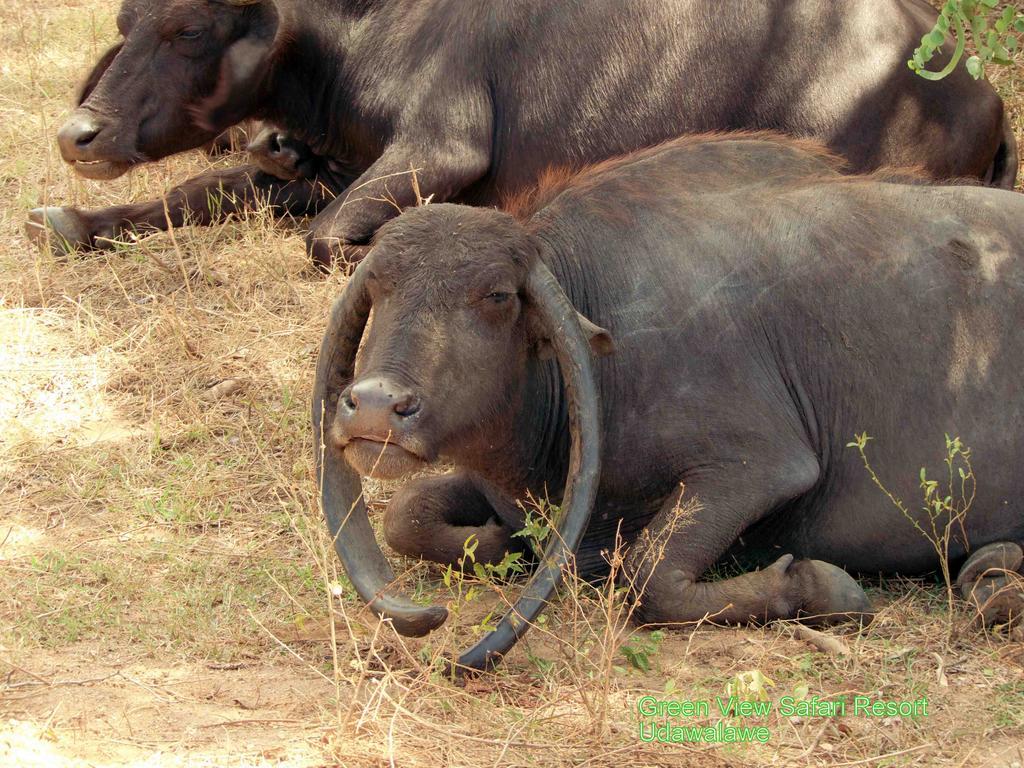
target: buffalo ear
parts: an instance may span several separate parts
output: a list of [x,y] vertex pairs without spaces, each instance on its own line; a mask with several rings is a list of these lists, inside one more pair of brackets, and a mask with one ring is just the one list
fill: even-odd
[[196,122],[201,128],[211,131],[221,131],[250,116],[253,109],[254,97],[269,69],[275,43],[280,25],[280,19],[275,3],[256,0],[245,2],[236,1],[232,4],[257,6],[252,29],[248,34],[232,43],[222,56],[217,81],[211,94],[198,102],[192,109]]
[[80,106],[87,100],[98,84],[103,75],[107,70],[116,56],[121,50],[123,46],[123,41],[115,44],[106,51],[99,59],[86,79],[81,85],[77,95],[76,106]]
[[205,130],[219,131],[237,123],[249,116],[254,91],[262,80],[271,51],[272,41],[245,37],[232,44],[222,58],[217,82],[213,92],[197,104],[194,110],[197,124]]
[[[583,315],[577,312],[577,319],[584,334],[588,339],[592,352],[599,357],[610,355],[615,351],[614,341],[610,333],[605,329],[595,324]],[[537,337],[535,344],[536,352],[541,359],[551,359],[554,355],[552,346],[549,339],[542,335]]]
[[615,346],[614,341],[610,333],[606,329],[595,324],[578,312],[577,317],[584,333],[588,339],[592,350],[594,354],[600,357],[611,355],[615,350]]

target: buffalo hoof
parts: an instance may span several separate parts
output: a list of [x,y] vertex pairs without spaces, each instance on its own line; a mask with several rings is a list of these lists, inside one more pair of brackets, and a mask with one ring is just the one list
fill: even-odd
[[1019,572],[1024,562],[1024,550],[1017,544],[1010,542],[997,542],[985,546],[973,553],[964,564],[957,579],[957,586],[963,598],[973,606],[981,623],[985,626],[1011,623],[1024,617],[1024,577]]
[[974,552],[961,567],[956,583],[962,594],[965,594],[976,581],[986,575],[986,571],[993,570],[999,572],[990,575],[999,575],[1003,572],[1019,571],[1024,560],[1024,551],[1018,544],[1010,542],[996,542],[987,545]]
[[806,623],[824,625],[847,622],[854,622],[863,625],[870,623],[875,612],[864,591],[854,578],[841,568],[826,562],[817,560],[802,560],[792,565],[788,573],[799,580],[803,597],[799,618]]
[[44,207],[31,210],[25,228],[26,235],[43,251],[48,251],[58,258],[63,257],[75,252],[92,248],[92,241],[88,227],[82,216],[72,209],[60,207]]
[[301,179],[305,176],[301,166],[309,159],[301,152],[302,147],[282,133],[272,129],[264,129],[249,144],[247,149],[250,161],[254,163],[265,173],[285,181]]

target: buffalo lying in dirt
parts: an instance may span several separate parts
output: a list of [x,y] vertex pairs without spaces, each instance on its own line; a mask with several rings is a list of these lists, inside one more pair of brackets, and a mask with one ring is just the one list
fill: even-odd
[[[599,573],[617,531],[633,545],[627,573],[642,589],[636,616],[647,623],[867,617],[872,607],[849,572],[918,574],[938,568],[934,548],[874,485],[849,442],[861,430],[873,435],[872,458],[894,493],[910,503],[919,496],[917,469],[934,463],[944,432],[964,437],[981,477],[969,516],[949,545],[964,590],[979,598],[990,621],[1024,610],[1024,588],[1004,590],[1021,566],[1024,422],[1024,317],[1024,197],[976,186],[933,186],[912,176],[839,176],[830,157],[813,146],[774,136],[686,137],[554,182],[509,212],[445,204],[416,207],[383,227],[335,306],[320,354],[313,407],[314,434],[323,436],[323,504],[340,555],[361,596],[405,633],[424,633],[445,620],[444,608],[418,606],[388,592],[393,575],[373,538],[354,471],[393,479],[442,460],[457,465],[453,473],[411,480],[395,494],[385,514],[385,538],[399,553],[456,563],[470,534],[478,537],[477,560],[499,561],[525,520],[514,500],[548,494],[565,509],[559,531],[514,611],[460,661],[467,667],[483,667],[508,650],[549,596],[570,553],[582,573]],[[701,579],[723,560],[762,568],[716,582]],[[671,530],[682,487],[701,507],[677,530]],[[354,359],[371,306],[374,314],[354,377]],[[647,557],[650,543],[665,545],[660,563]]]
[[[884,165],[918,166],[934,177],[973,176],[997,186],[1013,186],[1017,148],[1000,100],[989,83],[974,81],[960,68],[938,86],[911,73],[905,62],[936,16],[923,0],[786,0],[702,2],[698,0],[531,0],[469,3],[459,0],[124,0],[117,23],[125,39],[103,56],[89,80],[86,97],[59,132],[60,153],[83,176],[102,179],[116,177],[135,164],[199,146],[242,118],[257,117],[280,126],[320,158],[317,175],[282,180],[253,166],[207,173],[174,190],[162,201],[91,211],[68,208],[36,209],[30,216],[29,233],[56,248],[101,247],[130,230],[209,222],[260,200],[290,214],[315,214],[307,244],[315,261],[326,265],[341,246],[366,243],[380,225],[417,199],[410,169],[415,168],[421,196],[487,205],[534,184],[547,166],[582,166],[692,132],[768,129],[818,138],[860,172]],[[260,151],[274,155],[274,141]]]

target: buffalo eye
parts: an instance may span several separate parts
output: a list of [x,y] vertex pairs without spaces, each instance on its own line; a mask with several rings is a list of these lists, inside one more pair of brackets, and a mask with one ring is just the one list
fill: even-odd
[[503,303],[509,300],[514,294],[510,292],[498,291],[492,291],[484,297],[486,299],[497,304]]
[[176,33],[175,37],[180,40],[187,41],[191,41],[196,40],[203,36],[205,29],[198,27],[189,27],[181,30]]

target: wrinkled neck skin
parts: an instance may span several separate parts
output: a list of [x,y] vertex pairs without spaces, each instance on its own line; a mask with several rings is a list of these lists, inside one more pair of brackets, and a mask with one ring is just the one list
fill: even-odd
[[358,113],[354,96],[359,75],[350,71],[348,51],[360,28],[372,22],[371,15],[382,12],[369,2],[353,2],[343,9],[338,3],[318,2],[299,3],[295,0],[280,3],[282,28],[278,36],[280,42],[268,79],[265,98],[254,116],[286,129],[291,135],[307,144],[318,155],[333,159],[347,167],[363,171],[380,155],[386,142],[383,129],[367,116]]
[[559,503],[564,489],[570,444],[565,394],[557,364],[554,360],[540,360],[532,353],[527,361],[521,387],[513,395],[511,408],[504,409],[494,422],[482,426],[475,438],[464,445],[450,458],[460,467],[470,471],[482,478],[507,500],[525,499],[528,492],[537,498]]

